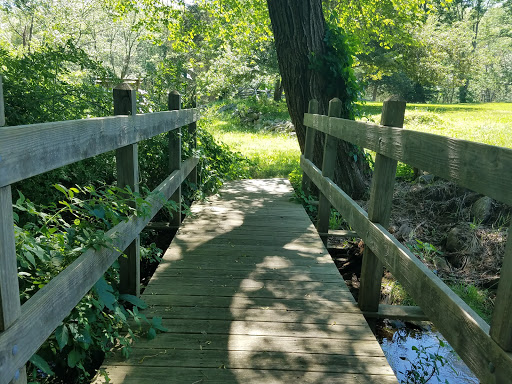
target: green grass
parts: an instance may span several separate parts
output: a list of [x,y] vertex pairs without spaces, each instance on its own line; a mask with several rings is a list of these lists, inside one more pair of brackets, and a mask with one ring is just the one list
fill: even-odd
[[484,320],[489,324],[491,320],[492,314],[493,305],[490,296],[489,292],[487,290],[478,288],[470,284],[466,284],[461,283],[453,285],[449,287]]
[[[254,163],[249,170],[252,178],[263,178],[286,177],[294,170],[299,167],[299,161],[300,151],[297,139],[295,135],[268,132],[256,129],[253,123],[242,123],[239,118],[232,116],[233,110],[221,113],[216,112],[224,104],[214,104],[206,113],[206,117],[209,121],[208,129],[216,139],[225,143],[233,150],[241,153]],[[252,107],[262,113],[260,120],[289,120],[285,102],[277,103],[272,101],[258,102],[247,99],[236,102],[238,108],[247,110]]]
[[[217,112],[224,105],[236,104],[238,110],[247,111],[252,109],[261,113],[260,121],[279,120],[289,119],[285,101],[278,103],[271,100],[261,100],[246,99],[234,101],[226,101],[211,105],[204,115],[206,122],[205,127],[216,139],[225,143],[233,150],[241,153],[255,164],[249,167],[250,177],[257,178],[288,177],[291,172],[299,168],[299,147],[295,135],[274,133],[256,129],[255,124],[242,122],[239,118],[233,115],[233,109],[221,113]],[[509,131],[512,126],[512,103],[489,103],[485,104],[456,104],[452,105],[432,104],[407,104],[404,128],[500,146],[512,149],[512,136]],[[379,123],[383,103],[369,102],[362,106],[363,119]],[[411,168],[400,163],[398,176],[404,179],[410,179],[413,173]]]
[[[503,147],[512,148],[512,136],[509,131],[512,126],[512,103],[485,103],[481,104],[408,104],[405,116],[404,128],[472,141],[480,142]],[[382,107],[382,103],[368,102],[362,107],[362,111],[370,121],[379,122]]]

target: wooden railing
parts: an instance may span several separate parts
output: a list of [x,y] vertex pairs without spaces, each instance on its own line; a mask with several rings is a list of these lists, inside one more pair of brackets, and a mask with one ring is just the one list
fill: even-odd
[[[140,270],[138,241],[140,233],[171,196],[177,202],[181,202],[180,187],[185,178],[196,179],[195,170],[199,160],[193,157],[181,162],[181,127],[186,126],[194,131],[199,115],[198,109],[180,110],[180,95],[175,92],[169,93],[169,111],[149,114],[136,115],[135,93],[129,86],[123,85],[114,89],[114,113],[120,116],[0,128],[0,384],[13,383],[26,383],[25,364],[83,297],[119,257],[122,249],[128,257],[120,257],[120,289],[124,293],[139,294],[139,282]],[[88,158],[116,149],[118,184],[122,188],[128,185],[134,190],[138,190],[138,179],[137,142],[168,132],[169,136],[170,175],[155,189],[148,199],[151,207],[151,213],[145,217],[132,216],[129,221],[120,223],[105,234],[112,239],[112,247],[98,250],[89,249],[21,306],[20,304],[11,189],[12,183]],[[0,97],[0,123],[4,123],[3,106]]]
[[[309,112],[304,118],[307,131],[305,155],[301,157],[301,166],[304,172],[305,183],[313,182],[320,190],[318,232],[326,232],[331,205],[341,213],[343,217],[365,242],[359,299],[359,306],[366,315],[385,316],[385,312],[393,312],[379,306],[381,283],[384,266],[394,275],[482,383],[512,383],[512,264],[512,240],[509,232],[491,326],[483,320],[413,254],[387,231],[390,215],[397,160],[429,172],[512,206],[512,150],[483,144],[402,129],[405,102],[387,101],[383,105],[382,125],[339,119],[339,100],[330,101],[328,116],[317,115],[317,101],[311,101]],[[368,213],[349,197],[333,180],[337,140],[344,140],[376,152],[375,166],[372,181]],[[325,145],[321,170],[311,162],[315,131],[325,133]],[[402,313],[408,313],[407,308],[402,308]],[[411,313],[418,313],[413,307]]]

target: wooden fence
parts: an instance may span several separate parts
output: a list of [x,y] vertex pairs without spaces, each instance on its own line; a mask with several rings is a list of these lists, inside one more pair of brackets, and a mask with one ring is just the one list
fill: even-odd
[[[352,121],[339,118],[339,99],[330,101],[328,116],[318,115],[318,102],[310,101],[309,113],[304,118],[307,131],[305,155],[300,158],[305,178],[316,185],[320,191],[318,232],[326,232],[331,205],[341,213],[343,217],[365,242],[359,301],[360,308],[371,317],[385,317],[387,313],[394,313],[389,306],[379,306],[381,283],[384,266],[394,275],[470,368],[482,382],[495,384],[512,383],[512,263],[512,240],[509,232],[493,316],[490,326],[483,320],[413,254],[387,231],[390,215],[397,160],[429,172],[512,206],[512,150],[430,134],[401,129],[404,120],[405,102],[389,101],[384,103],[381,125]],[[368,214],[333,182],[337,140],[344,140],[376,152],[375,165],[371,188]],[[322,170],[311,162],[315,132],[322,132],[325,136]],[[417,308],[402,308],[400,312],[418,314]]]
[[[177,203],[181,200],[180,187],[185,178],[190,177],[194,182],[198,159],[193,157],[181,162],[181,127],[187,126],[195,138],[195,125],[200,113],[197,109],[180,110],[180,95],[175,92],[169,93],[169,111],[136,115],[136,93],[124,84],[114,89],[114,113],[119,116],[0,128],[0,384],[15,383],[26,383],[25,364],[83,297],[118,258],[123,250],[128,257],[120,257],[120,289],[124,293],[139,294],[139,235],[149,222],[171,196]],[[134,216],[105,233],[112,240],[113,248],[96,250],[90,248],[26,302],[20,305],[11,190],[12,183],[116,149],[118,183],[120,187],[130,186],[135,192],[138,188],[137,142],[168,132],[169,140],[170,174],[153,192],[149,198],[151,213],[144,217]],[[4,125],[3,105],[0,97],[0,124]],[[176,217],[176,225],[181,221]],[[0,77],[0,96],[2,91]]]

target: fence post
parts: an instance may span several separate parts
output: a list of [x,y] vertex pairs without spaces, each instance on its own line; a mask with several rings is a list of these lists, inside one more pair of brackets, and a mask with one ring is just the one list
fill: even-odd
[[[16,320],[21,314],[16,251],[13,212],[12,196],[11,185],[0,187],[0,332],[7,330]],[[5,117],[3,97],[3,91],[2,78],[0,75],[0,127],[5,125]],[[25,384],[27,380],[25,367],[21,367],[10,383]],[[19,348],[13,345],[13,353]]]
[[[197,147],[197,122],[195,121],[190,123],[188,127],[189,136],[190,144],[189,144],[192,151],[192,157],[194,157],[193,153]],[[198,170],[197,165],[189,175],[188,180],[196,186],[198,182]],[[197,99],[195,96],[192,103],[192,107],[195,108],[197,107]]]
[[[315,132],[314,128],[306,127],[306,135],[304,153],[304,158],[308,160],[312,160],[314,150]],[[302,190],[306,196],[310,195],[312,191],[311,185],[311,181],[305,172],[303,172],[302,179]],[[308,112],[310,114],[319,114],[319,104],[317,100],[314,99],[309,101]]]
[[[326,133],[325,137],[324,150],[322,166],[322,176],[327,178],[334,179],[335,164],[337,155],[338,139]],[[327,234],[329,229],[329,221],[331,209],[331,204],[324,194],[320,192],[319,200],[317,230],[318,232]],[[341,117],[342,103],[340,99],[334,98],[329,102],[328,115],[330,117]],[[326,246],[327,244],[327,235],[321,235],[322,240]]]
[[[181,140],[182,136],[181,127],[169,132],[168,137],[169,166],[169,170],[171,173],[177,170],[181,169]],[[175,202],[177,206],[177,211],[175,212],[170,220],[170,226],[179,226],[181,223],[181,185],[171,197],[170,200]],[[168,110],[181,110],[181,95],[176,91],[171,91],[168,96]]]
[[493,340],[502,348],[508,352],[512,352],[512,279],[509,277],[512,276],[512,223],[508,231],[508,238],[500,274],[501,277],[499,282],[495,304],[491,323],[490,334]]
[[[397,161],[377,153],[375,161],[375,165],[372,180],[368,210],[368,218],[373,222],[378,223],[386,227],[389,225],[396,174]],[[361,274],[361,281],[358,302],[359,306],[362,311],[377,312],[379,306],[383,269],[383,265],[371,250],[366,246],[364,250]],[[406,104],[404,101],[394,100],[393,96],[384,102],[381,119],[381,125],[397,127],[402,128],[403,126]]]
[[[138,236],[124,252],[127,257],[121,256],[119,260],[120,266],[120,282],[119,289],[121,293],[126,293],[139,296],[140,292],[140,237]],[[139,171],[138,168],[138,144],[135,143],[116,150],[116,163],[118,182],[118,188],[130,187],[132,191],[138,192]],[[134,116],[136,113],[136,91],[131,89],[128,84],[123,83],[115,87],[113,91],[114,105],[114,115],[129,115]],[[135,201],[131,204],[135,209]]]

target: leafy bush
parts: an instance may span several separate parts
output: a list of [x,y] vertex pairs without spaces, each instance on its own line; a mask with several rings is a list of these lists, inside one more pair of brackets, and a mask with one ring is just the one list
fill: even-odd
[[[146,215],[150,206],[142,195],[114,187],[98,190],[92,186],[67,188],[61,185],[54,186],[64,196],[58,205],[54,204],[48,207],[36,206],[21,194],[15,205],[15,224],[16,246],[19,268],[21,299],[25,302],[88,249],[113,248],[111,240],[104,233],[120,222],[128,220],[131,215]],[[138,310],[146,307],[145,303],[137,297],[118,293],[119,267],[117,261],[84,297],[32,358],[29,373],[34,380],[43,375],[54,375],[68,382],[85,382],[97,357],[115,347],[124,347],[123,354],[128,355],[131,341],[136,337],[137,330],[128,322],[131,318],[135,324],[148,323],[149,327],[148,338],[156,337],[156,331],[165,331],[159,318],[148,319]],[[156,257],[157,249],[152,245],[141,253],[144,258]],[[137,201],[137,209],[130,208],[129,201]]]

